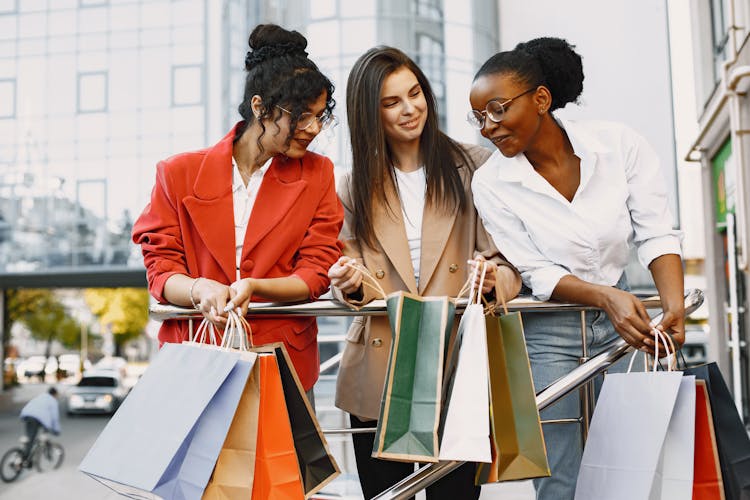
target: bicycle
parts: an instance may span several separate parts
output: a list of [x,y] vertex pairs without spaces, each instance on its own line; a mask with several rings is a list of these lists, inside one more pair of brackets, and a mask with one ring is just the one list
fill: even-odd
[[20,475],[24,468],[31,468],[33,464],[40,473],[61,467],[64,457],[64,449],[61,444],[50,440],[48,432],[40,431],[33,443],[29,454],[28,459],[24,460],[24,444],[29,439],[25,436],[20,438],[21,446],[12,448],[5,453],[0,461],[0,478],[5,482],[12,482]]

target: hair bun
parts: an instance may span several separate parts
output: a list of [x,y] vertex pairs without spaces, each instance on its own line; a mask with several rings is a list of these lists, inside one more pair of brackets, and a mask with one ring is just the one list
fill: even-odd
[[246,70],[249,70],[256,65],[275,58],[289,56],[307,57],[308,53],[305,50],[307,43],[306,38],[297,31],[290,31],[273,24],[261,24],[256,27],[249,36],[249,43],[251,50],[246,53],[245,64]]
[[575,47],[563,39],[552,37],[541,37],[516,45],[515,50],[524,52],[532,56],[539,64],[544,75],[544,83],[549,87],[553,97],[552,109],[562,108],[567,103],[577,101],[583,90],[584,75],[581,56],[575,51]]

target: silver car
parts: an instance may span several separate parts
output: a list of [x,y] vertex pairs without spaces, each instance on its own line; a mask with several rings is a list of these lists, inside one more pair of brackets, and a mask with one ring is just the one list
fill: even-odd
[[66,405],[68,415],[79,414],[111,414],[115,412],[126,396],[128,391],[123,385],[122,380],[118,372],[108,370],[85,372],[78,384],[70,388],[67,394]]

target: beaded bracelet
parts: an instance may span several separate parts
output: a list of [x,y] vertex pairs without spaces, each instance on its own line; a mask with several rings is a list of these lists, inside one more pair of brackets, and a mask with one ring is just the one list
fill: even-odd
[[189,289],[189,297],[192,305],[194,309],[199,310],[199,306],[195,301],[193,297],[193,291],[196,284],[201,278],[202,277],[198,277],[196,278],[195,278],[191,285]]

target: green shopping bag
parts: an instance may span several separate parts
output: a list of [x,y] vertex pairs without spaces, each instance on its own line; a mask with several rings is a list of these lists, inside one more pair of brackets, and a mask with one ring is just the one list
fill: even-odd
[[486,324],[490,382],[490,407],[492,464],[478,463],[476,479],[477,484],[550,476],[549,468],[529,360],[520,312],[508,313],[504,303],[505,315],[485,317]]
[[399,291],[388,296],[386,302],[393,337],[377,429],[374,442],[373,457],[401,461],[438,462],[438,429],[441,412],[441,401],[445,355],[454,321],[455,303],[448,297],[424,297]]

